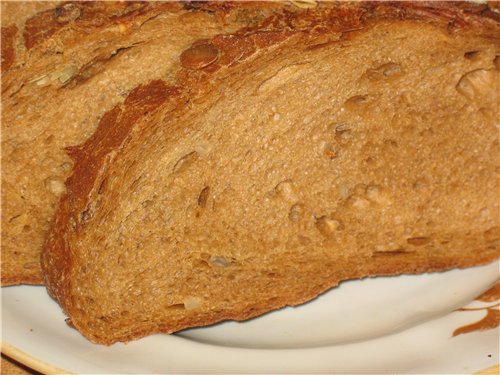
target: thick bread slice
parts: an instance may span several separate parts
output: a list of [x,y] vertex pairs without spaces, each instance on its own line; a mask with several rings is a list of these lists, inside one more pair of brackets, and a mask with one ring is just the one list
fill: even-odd
[[72,325],[93,342],[105,344],[131,340],[156,332],[168,333],[229,319],[243,320],[283,306],[302,304],[345,279],[435,271],[487,263],[499,257],[499,150],[498,127],[500,31],[497,23],[447,4],[322,5],[303,16],[277,12],[264,28],[198,42],[179,56],[183,67],[174,86],[158,79],[135,89],[126,100],[104,116],[96,132],[85,144],[70,151],[76,161],[41,257],[49,293],[62,305]]
[[64,182],[71,170],[72,162],[63,148],[84,142],[94,131],[102,116],[116,105],[123,102],[131,90],[140,84],[156,79],[172,80],[180,66],[178,55],[194,41],[222,33],[229,33],[254,24],[277,8],[284,8],[282,4],[268,4],[257,8],[251,4],[230,5],[162,3],[104,2],[69,3],[37,13],[26,19],[13,17],[23,9],[29,14],[39,8],[37,3],[1,4],[6,13],[2,18],[2,271],[1,285],[24,283],[38,284],[43,282],[39,262],[40,253],[44,237],[60,196],[65,191]]

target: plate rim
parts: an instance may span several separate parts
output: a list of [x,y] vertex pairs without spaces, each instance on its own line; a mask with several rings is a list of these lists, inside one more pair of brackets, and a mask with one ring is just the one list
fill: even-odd
[[26,366],[43,374],[66,374],[71,375],[75,374],[75,373],[52,365],[29,354],[11,344],[2,341],[0,344],[2,353],[20,363]]

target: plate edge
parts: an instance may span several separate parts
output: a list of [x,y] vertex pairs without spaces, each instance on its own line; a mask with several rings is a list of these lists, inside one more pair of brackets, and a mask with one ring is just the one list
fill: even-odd
[[31,368],[44,374],[75,374],[75,373],[56,367],[30,355],[14,346],[10,344],[4,342],[0,342],[1,352],[15,360]]

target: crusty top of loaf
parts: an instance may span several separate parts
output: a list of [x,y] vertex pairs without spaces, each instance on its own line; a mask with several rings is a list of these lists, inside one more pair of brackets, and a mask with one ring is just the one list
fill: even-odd
[[283,306],[303,303],[344,279],[380,275],[434,271],[485,263],[498,257],[498,143],[495,121],[498,104],[499,26],[494,20],[454,5],[438,3],[326,5],[299,15],[280,10],[256,27],[194,43],[178,57],[182,65],[173,84],[157,79],[134,89],[124,102],[104,115],[95,134],[83,145],[69,149],[75,165],[48,236],[42,259],[48,290],[70,317],[72,324],[92,341],[107,344],[134,339],[155,332],[171,332],[191,326],[209,324],[226,319],[245,319]]

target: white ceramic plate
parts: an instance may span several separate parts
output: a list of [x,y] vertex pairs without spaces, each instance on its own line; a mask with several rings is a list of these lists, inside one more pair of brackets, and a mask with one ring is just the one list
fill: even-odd
[[[2,350],[36,369],[46,372],[62,369],[77,373],[336,373],[473,373],[499,363],[499,328],[453,336],[455,329],[482,319],[486,314],[486,310],[456,311],[493,285],[499,279],[499,261],[486,266],[435,274],[367,279],[347,282],[303,306],[284,309],[244,323],[228,322],[210,327],[188,330],[176,335],[155,335],[127,344],[117,344],[107,347],[92,344],[64,323],[64,316],[56,303],[50,299],[43,287],[8,287],[2,289]],[[482,307],[493,304],[475,301],[469,306]]]

